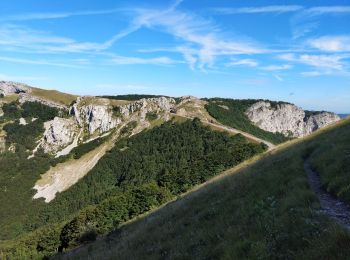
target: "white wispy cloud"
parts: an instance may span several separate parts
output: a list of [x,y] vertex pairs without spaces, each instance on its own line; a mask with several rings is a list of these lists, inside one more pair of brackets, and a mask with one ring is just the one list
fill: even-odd
[[139,9],[134,10],[136,15],[132,23],[134,27],[144,27],[150,29],[167,33],[178,39],[184,42],[174,49],[181,53],[191,68],[197,67],[201,69],[205,69],[205,67],[212,67],[215,61],[218,56],[228,56],[238,54],[254,54],[266,52],[266,50],[250,40],[240,40],[236,37],[233,39],[223,35],[217,25],[210,21],[194,14],[176,10],[175,8],[165,10]]
[[346,77],[350,77],[350,72],[346,71],[342,71],[326,70],[314,70],[310,71],[306,71],[299,73],[303,76],[306,77],[310,77],[327,76],[333,76],[340,77],[338,76]]
[[345,64],[343,60],[347,57],[343,55],[313,55],[305,54],[297,55],[289,53],[280,55],[279,54],[279,58],[283,60],[296,62],[314,67],[328,70],[332,70],[343,71],[345,68]]
[[310,15],[314,15],[333,14],[339,14],[350,13],[350,6],[319,6],[317,7],[313,7],[306,10],[305,9],[305,14]]
[[105,49],[104,44],[93,43],[85,42],[78,42],[70,38],[53,35],[49,32],[34,30],[26,27],[13,25],[2,25],[0,28],[0,47],[7,49],[14,50],[24,51],[25,50],[39,52],[79,52],[95,50],[101,50]]
[[57,62],[53,62],[44,60],[34,60],[30,59],[16,58],[10,57],[0,56],[0,61],[11,62],[11,63],[26,64],[36,65],[55,66],[59,67],[78,68],[87,68],[81,65],[69,64]]
[[68,12],[60,12],[32,13],[28,13],[4,16],[0,17],[0,21],[7,21],[5,22],[12,21],[10,22],[17,21],[40,20],[67,18],[77,16],[82,16],[99,15],[112,14],[114,13],[124,11],[121,9],[107,9],[105,10],[88,10],[84,11]]
[[310,39],[307,41],[308,45],[314,48],[318,49],[322,51],[333,52],[345,52],[350,51],[350,36],[324,36],[318,38]]
[[291,18],[291,22],[293,37],[295,40],[311,32],[320,26],[320,16],[325,15],[345,15],[350,14],[350,6],[318,6],[314,7],[302,9],[299,13],[298,11],[295,16]]
[[282,65],[272,65],[261,67],[262,70],[271,71],[287,70],[292,68],[293,66],[289,64],[284,64]]
[[246,14],[267,13],[279,13],[294,12],[299,11],[304,8],[302,7],[304,6],[296,5],[272,5],[268,6],[252,7],[232,8],[214,8],[211,10],[218,14],[227,14],[225,15],[232,14]]
[[120,56],[114,56],[111,61],[113,64],[122,65],[129,65],[133,64],[133,65],[137,64],[142,65],[140,64],[146,65],[144,64],[155,65],[170,65],[174,64],[183,63],[182,61],[177,61],[164,56],[163,57],[147,58],[134,57]]
[[301,75],[307,77],[315,77],[323,75],[324,74],[319,71],[307,71],[305,72],[301,72]]
[[[218,25],[212,21],[191,13],[177,10],[177,6],[181,4],[182,0],[176,0],[167,9],[145,9],[137,8],[124,10],[123,14],[131,18],[129,26],[114,35],[105,41],[99,42],[77,41],[73,39],[54,35],[51,32],[35,30],[22,26],[7,24],[0,25],[0,50],[8,50],[21,52],[52,53],[79,53],[100,54],[108,52],[111,47],[119,40],[143,28],[169,34],[180,43],[171,50],[181,54],[191,69],[198,68],[202,70],[213,67],[218,57],[228,57],[239,54],[256,54],[268,51],[252,40],[239,37],[228,37],[226,33],[221,31]],[[120,11],[116,9],[110,10],[90,11],[59,13],[43,13],[19,15],[2,18],[4,20],[22,20],[39,19],[62,18],[81,15],[94,15],[105,14]],[[135,57],[121,57],[123,56],[112,59],[113,64],[171,64],[178,63],[166,57],[156,57],[147,59]]]
[[233,60],[226,64],[228,66],[243,66],[241,65],[245,66],[254,67],[258,66],[259,63],[255,60],[251,59],[243,59],[239,60]]
[[22,52],[25,51],[29,52],[52,53],[72,53],[95,52],[101,52],[107,50],[115,44],[118,40],[141,28],[137,25],[132,25],[124,30],[123,30],[104,42],[99,43],[95,42],[80,42],[70,38],[53,35],[52,33],[45,31],[35,30],[27,27],[10,24],[0,25],[0,48]]

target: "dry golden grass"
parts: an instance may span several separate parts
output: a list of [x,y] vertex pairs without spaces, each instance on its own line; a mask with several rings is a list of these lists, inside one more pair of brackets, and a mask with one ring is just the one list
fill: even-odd
[[72,102],[76,100],[77,96],[75,95],[64,93],[54,90],[48,90],[36,88],[32,88],[32,90],[31,94],[34,96],[48,100],[62,105],[69,106]]
[[18,95],[14,94],[12,95],[10,95],[0,98],[0,104],[1,102],[5,103],[8,103],[18,100]]

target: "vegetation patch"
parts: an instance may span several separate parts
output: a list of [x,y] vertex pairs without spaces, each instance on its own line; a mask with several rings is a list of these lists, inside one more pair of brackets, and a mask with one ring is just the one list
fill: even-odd
[[157,119],[158,118],[158,114],[155,112],[149,112],[147,113],[146,114],[146,119],[150,121],[153,121]]

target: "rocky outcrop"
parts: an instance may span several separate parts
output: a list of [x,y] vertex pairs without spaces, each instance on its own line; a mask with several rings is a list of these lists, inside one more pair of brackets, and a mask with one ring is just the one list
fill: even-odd
[[262,129],[274,133],[278,132],[290,137],[302,137],[341,119],[335,113],[326,112],[311,113],[309,116],[300,108],[292,104],[286,103],[280,103],[272,105],[270,102],[260,101],[247,108],[246,114],[251,121],[257,126]]
[[74,105],[70,109],[70,114],[74,116],[79,126],[83,127],[87,127],[90,134],[97,132],[102,133],[108,131],[113,128],[118,124],[118,120],[113,117],[113,113],[112,109],[109,105],[101,104],[96,104],[89,102],[88,104],[84,102],[84,97],[81,98],[79,97]]
[[27,102],[38,102],[48,106],[57,108],[62,110],[66,110],[67,112],[68,107],[65,106],[56,102],[51,101],[44,98],[39,97],[32,95],[29,93],[19,93],[19,101],[21,104]]
[[340,120],[340,118],[337,114],[328,112],[320,112],[320,113],[312,115],[308,117],[306,117],[305,130],[306,133],[310,133],[322,128],[326,126],[339,120]]
[[[74,105],[70,109],[70,114],[74,116],[79,126],[87,128],[90,134],[94,134],[95,132],[102,133],[106,132],[118,126],[123,122],[133,119],[141,123],[146,120],[146,114],[149,112],[154,112],[158,113],[165,112],[170,112],[171,107],[175,104],[175,99],[163,97],[143,99],[123,105],[113,105],[102,99],[98,99],[92,100],[91,97],[86,98],[84,97],[79,97]],[[87,103],[87,99],[89,99]]]
[[68,119],[56,117],[52,120],[44,123],[45,130],[44,135],[40,143],[40,145],[46,153],[51,153],[56,152],[62,148],[72,143],[78,133],[78,129],[77,125],[73,119]]
[[24,93],[29,93],[31,92],[31,88],[25,84],[8,81],[0,81],[0,95],[6,96],[15,94]]

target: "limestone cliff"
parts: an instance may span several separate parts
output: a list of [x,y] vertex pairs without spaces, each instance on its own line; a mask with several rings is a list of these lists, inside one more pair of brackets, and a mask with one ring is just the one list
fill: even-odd
[[265,101],[258,101],[247,109],[246,114],[251,121],[261,129],[271,132],[278,132],[290,137],[302,137],[330,124],[340,120],[339,116],[333,113],[327,112],[320,112],[307,114],[304,110],[292,104],[286,103],[281,103],[275,104]]
[[116,104],[109,100],[86,97],[79,97],[74,105],[70,109],[70,114],[74,116],[80,127],[86,127],[90,134],[107,132],[124,122],[133,119],[140,123],[144,123],[147,112],[164,113],[169,113],[171,108],[175,104],[175,100],[171,98],[167,98],[163,97],[143,99],[136,101],[123,104]]
[[70,118],[70,119],[56,117],[52,120],[44,123],[45,131],[42,140],[40,141],[40,145],[46,153],[56,152],[61,149],[73,142],[78,133],[78,128],[74,120]]
[[31,88],[28,86],[24,84],[15,82],[7,81],[0,81],[0,95],[6,96],[16,94],[22,93],[26,93],[31,91]]

